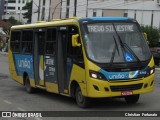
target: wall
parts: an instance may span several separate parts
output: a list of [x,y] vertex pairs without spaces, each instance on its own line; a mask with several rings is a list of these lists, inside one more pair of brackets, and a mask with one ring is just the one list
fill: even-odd
[[[5,9],[4,8],[5,15],[4,13],[3,19],[7,19],[12,16],[17,20],[25,23],[27,22],[27,19],[24,19],[22,13],[28,12],[22,9],[25,5],[26,5],[27,1],[29,2],[32,0],[20,0],[20,2],[19,4],[19,0],[15,0],[17,1],[14,3],[8,3],[7,1],[9,0],[5,0],[6,2],[4,5]],[[15,7],[15,9],[9,9],[9,7]]]

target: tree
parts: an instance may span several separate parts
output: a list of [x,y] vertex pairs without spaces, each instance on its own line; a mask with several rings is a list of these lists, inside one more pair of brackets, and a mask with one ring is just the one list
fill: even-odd
[[12,24],[13,25],[22,25],[22,22],[21,22],[17,20],[12,16],[8,19],[8,22]]
[[147,38],[149,42],[149,46],[152,47],[158,47],[159,43],[160,36],[160,32],[158,28],[150,26],[142,26],[141,28],[143,32],[145,32],[147,34]]
[[27,21],[29,24],[31,22],[32,12],[32,1],[27,3],[26,4],[23,8],[23,10],[26,10],[28,12],[23,13],[23,18],[29,19]]

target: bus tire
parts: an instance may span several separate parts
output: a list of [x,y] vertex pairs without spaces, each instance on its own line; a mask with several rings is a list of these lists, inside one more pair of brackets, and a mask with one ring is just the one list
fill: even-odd
[[27,75],[25,78],[25,88],[28,93],[34,93],[35,90],[32,86],[31,88],[29,77]]
[[82,95],[82,93],[80,88],[79,85],[76,89],[75,93],[75,97],[77,105],[82,108],[86,108],[89,107],[90,103],[90,99]]
[[139,95],[135,95],[127,96],[125,97],[125,101],[130,104],[134,104],[138,102],[140,95],[138,94]]

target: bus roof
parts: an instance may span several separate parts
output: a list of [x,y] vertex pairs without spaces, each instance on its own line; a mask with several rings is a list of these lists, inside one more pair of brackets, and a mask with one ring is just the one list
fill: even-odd
[[74,18],[59,19],[55,19],[54,21],[54,19],[49,22],[41,21],[37,21],[37,23],[32,24],[28,24],[22,25],[12,26],[11,30],[12,29],[24,29],[22,28],[27,29],[31,28],[46,27],[60,25],[74,24],[72,23],[74,22],[83,20],[82,21],[88,20],[103,21],[120,21],[118,20],[122,21],[125,20],[123,21],[129,20],[133,20],[133,19],[126,17],[92,17],[84,18],[76,17],[72,17]]
[[11,28],[12,30],[25,29],[37,28],[42,27],[53,27],[59,25],[65,25],[74,24],[72,23],[77,21],[76,18],[69,18],[67,19],[55,19],[54,21],[54,19],[48,22],[42,21],[37,21],[36,23],[30,24],[20,25],[12,26]]
[[91,17],[87,18],[79,18],[79,20],[93,20],[97,21],[95,20],[102,21],[114,21],[123,20],[121,21],[126,20],[133,20],[133,19],[126,17]]

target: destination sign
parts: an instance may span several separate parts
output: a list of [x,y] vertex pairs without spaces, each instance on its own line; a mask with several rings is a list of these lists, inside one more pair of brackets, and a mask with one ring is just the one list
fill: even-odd
[[[103,25],[99,24],[98,26],[98,24],[92,25],[94,24],[86,26],[88,27],[88,31],[91,32],[97,33],[98,32],[114,32],[115,30],[114,31],[114,26],[112,25]],[[115,27],[118,33],[119,32],[133,32],[134,30],[134,25],[115,25]]]

